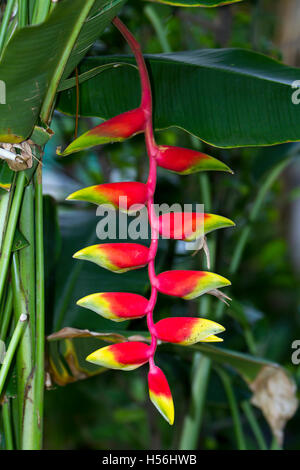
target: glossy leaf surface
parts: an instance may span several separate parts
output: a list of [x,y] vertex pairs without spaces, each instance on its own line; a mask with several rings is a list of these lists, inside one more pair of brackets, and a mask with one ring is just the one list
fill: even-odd
[[[155,99],[154,124],[156,129],[162,129],[174,126],[184,129],[206,142],[219,147],[229,147],[271,145],[284,142],[300,140],[300,107],[293,104],[291,99],[293,91],[291,84],[299,78],[299,69],[287,66],[262,54],[240,49],[202,49],[197,51],[150,55],[146,55],[147,65],[150,71]],[[102,74],[87,81],[80,86],[81,105],[80,112],[82,116],[96,116],[107,119],[139,105],[139,77],[135,70],[123,67],[115,70],[111,69]],[[80,73],[103,64],[118,61],[135,62],[132,58],[110,56],[89,58],[80,65]],[[69,114],[75,114],[76,106],[75,92],[70,93],[62,92],[58,106],[60,110]]]
[[[40,111],[42,103],[49,89],[49,85],[52,80],[59,82],[61,78],[66,78],[85,55],[88,49],[104,30],[123,5],[124,0],[101,0],[89,1],[89,11],[87,3],[80,0],[66,0],[58,3],[45,22],[40,24],[18,29],[13,35],[4,51],[0,65],[0,78],[6,85],[6,104],[1,104],[0,127],[0,142],[20,142],[26,139],[31,133]],[[88,21],[81,24],[83,19],[80,14],[85,11]],[[59,72],[63,62],[67,63],[60,78]],[[74,30],[81,25],[78,36],[74,36]]]

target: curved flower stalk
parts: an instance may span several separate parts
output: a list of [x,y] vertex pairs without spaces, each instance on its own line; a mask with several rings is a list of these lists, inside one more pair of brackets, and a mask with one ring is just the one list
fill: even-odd
[[[203,153],[177,147],[158,146],[155,140],[152,122],[152,99],[150,82],[143,56],[136,40],[119,19],[115,18],[113,22],[128,42],[136,58],[141,81],[142,96],[139,108],[129,111],[107,121],[87,132],[70,144],[61,155],[66,155],[100,143],[119,141],[143,131],[149,160],[149,173],[147,183],[132,182],[104,184],[82,189],[70,195],[67,199],[87,201],[96,204],[109,203],[121,211],[129,211],[130,205],[147,205],[148,217],[151,229],[151,243],[149,248],[136,243],[109,243],[90,246],[75,253],[74,257],[93,262],[116,273],[121,273],[147,265],[151,291],[149,300],[139,295],[119,292],[97,293],[85,297],[76,302],[81,306],[87,308],[106,318],[117,322],[146,316],[147,324],[151,339],[150,345],[142,342],[130,341],[111,345],[94,351],[87,357],[87,361],[109,368],[130,371],[148,363],[149,367],[148,382],[150,399],[162,415],[172,425],[174,421],[174,407],[171,391],[163,371],[155,365],[155,355],[158,342],[167,342],[188,345],[201,341],[208,342],[223,341],[217,335],[224,331],[224,327],[210,320],[199,318],[167,318],[154,324],[153,314],[158,293],[190,299],[209,293],[222,299],[227,298],[218,289],[230,285],[230,281],[215,273],[200,271],[167,271],[157,275],[155,271],[155,260],[157,253],[159,235],[190,241],[205,235],[213,230],[234,225],[229,219],[213,214],[184,213],[166,214],[158,218],[154,209],[154,199],[158,166],[183,175],[202,170],[216,170],[232,172],[225,164]],[[125,195],[127,199],[127,205],[120,202]]]

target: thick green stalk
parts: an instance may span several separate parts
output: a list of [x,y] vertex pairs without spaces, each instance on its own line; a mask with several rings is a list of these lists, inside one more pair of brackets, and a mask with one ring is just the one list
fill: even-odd
[[35,408],[38,422],[38,426],[36,430],[36,448],[42,449],[43,425],[44,391],[44,385],[45,381],[44,374],[45,328],[45,318],[44,303],[45,299],[44,290],[44,257],[43,234],[43,205],[42,182],[42,168],[39,164],[35,178],[35,189],[36,193],[35,206],[36,228],[36,363],[35,386]]
[[9,23],[10,18],[12,14],[13,9],[15,2],[15,0],[8,0],[5,9],[4,13],[0,27],[0,55],[1,55],[5,41],[7,28]]
[[24,333],[17,352],[17,390],[18,388],[17,398],[19,406],[19,432],[21,437],[20,442],[21,449],[26,450],[33,449],[34,423],[35,418],[34,414],[33,399],[33,376],[34,372],[33,365],[32,337],[31,330],[31,323],[35,318],[30,318],[29,303],[25,293],[27,291],[26,280],[24,277],[24,272],[20,268],[18,253],[14,253],[12,259],[12,264],[11,268],[12,274],[12,282],[14,298],[14,311],[16,319],[20,314],[25,313],[28,320],[26,326]]
[[252,408],[251,404],[247,400],[243,402],[242,402],[241,406],[248,421],[254,435],[256,439],[260,450],[267,450],[268,448],[263,435]]
[[1,254],[1,250],[2,242],[4,237],[6,225],[7,216],[9,205],[10,196],[8,192],[6,193],[1,195],[0,198],[0,252]]
[[3,314],[1,318],[0,335],[0,340],[5,341],[8,329],[12,315],[13,301],[13,295],[11,286],[9,285],[5,303],[5,306],[3,310]]
[[32,23],[33,24],[41,23],[42,22],[47,18],[49,11],[51,3],[51,0],[36,0],[33,14]]
[[9,218],[4,239],[1,252],[0,263],[0,302],[2,297],[5,285],[6,279],[10,258],[12,246],[21,205],[26,179],[24,171],[18,173],[15,191],[13,197],[13,201],[11,206]]
[[10,342],[5,356],[5,360],[0,370],[0,395],[2,394],[7,376],[10,369],[11,364],[23,333],[27,325],[27,315],[24,313],[20,315],[20,316]]
[[28,24],[29,17],[28,19],[28,0],[18,0],[18,25],[20,29]]
[[238,450],[246,450],[246,444],[242,426],[240,416],[238,405],[234,392],[229,375],[221,368],[217,368],[217,371],[222,381],[227,397],[233,420],[233,424]]
[[13,450],[14,446],[13,447],[13,443],[12,420],[10,403],[10,399],[8,397],[4,397],[4,400],[2,406],[2,411],[3,425],[5,441],[5,449],[8,450]]

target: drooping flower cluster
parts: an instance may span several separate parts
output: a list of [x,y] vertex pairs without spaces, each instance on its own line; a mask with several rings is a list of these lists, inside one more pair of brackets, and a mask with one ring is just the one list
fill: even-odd
[[[111,369],[133,370],[144,364],[149,363],[148,383],[150,399],[162,415],[172,425],[174,421],[174,407],[171,392],[166,378],[162,370],[155,365],[154,358],[158,341],[187,345],[202,341],[206,342],[223,341],[216,334],[223,332],[224,327],[215,322],[203,318],[183,317],[166,318],[154,324],[153,313],[158,293],[189,299],[193,299],[203,294],[208,293],[221,298],[227,297],[217,289],[230,285],[230,281],[215,273],[202,271],[183,271],[175,270],[163,272],[157,275],[155,271],[155,259],[157,252],[159,235],[190,241],[202,236],[202,247],[205,242],[205,235],[213,230],[234,225],[229,219],[212,214],[186,213],[173,213],[157,216],[154,209],[154,197],[158,166],[182,175],[207,170],[231,171],[226,165],[214,158],[200,152],[183,148],[157,145],[153,134],[151,88],[146,66],[138,43],[120,20],[116,18],[112,21],[127,41],[135,56],[140,74],[142,94],[141,103],[139,107],[108,120],[82,135],[70,144],[60,155],[67,155],[96,145],[124,140],[138,133],[144,132],[149,162],[149,173],[147,183],[133,182],[102,184],[82,189],[70,195],[68,199],[86,201],[97,204],[108,203],[120,211],[127,211],[133,204],[135,209],[146,204],[151,232],[151,243],[149,248],[137,243],[109,243],[90,246],[82,249],[75,254],[75,258],[91,261],[106,269],[119,273],[147,266],[151,288],[151,294],[149,300],[140,295],[121,292],[95,293],[79,300],[78,305],[87,308],[108,319],[118,322],[146,316],[151,342],[130,341],[106,346],[91,353],[86,359],[91,362]],[[121,202],[126,198],[126,206]]]

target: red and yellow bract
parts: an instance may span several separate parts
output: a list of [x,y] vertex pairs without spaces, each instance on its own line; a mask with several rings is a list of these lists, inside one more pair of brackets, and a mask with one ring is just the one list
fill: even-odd
[[158,291],[167,295],[181,297],[185,299],[193,299],[208,292],[231,284],[229,280],[217,274],[211,272],[201,271],[172,270],[161,273],[157,276],[157,287]]
[[201,341],[218,342],[223,340],[215,336],[215,335],[224,331],[225,329],[222,325],[210,320],[202,318],[184,317],[175,317],[173,318],[168,318],[160,320],[155,326],[157,337],[161,340],[167,342],[185,345],[190,345]]
[[83,150],[94,146],[111,142],[118,142],[128,138],[144,130],[145,122],[145,114],[143,109],[139,107],[116,116],[104,122],[92,129],[86,132],[72,142],[63,152],[57,151],[57,154],[63,156]]
[[121,182],[119,183],[110,183],[97,185],[81,189],[69,195],[66,199],[71,200],[76,200],[85,201],[97,204],[110,204],[115,208],[125,212],[134,212],[143,207],[147,199],[147,188],[146,184],[138,182]]
[[86,359],[87,361],[105,367],[113,369],[121,369],[127,371],[133,370],[148,362],[151,351],[149,346],[145,343],[134,341],[130,342],[119,343],[107,346],[97,350],[90,354]]
[[161,215],[159,218],[159,234],[166,238],[183,240],[188,241],[192,241],[199,237],[203,236],[214,230],[236,225],[229,219],[218,215],[192,212],[172,212]]
[[169,385],[165,376],[161,369],[156,366],[152,366],[148,374],[148,379],[149,395],[150,399],[156,408],[169,423],[172,426],[174,422],[174,407],[173,400]]
[[75,253],[72,257],[93,262],[104,268],[117,273],[122,273],[143,267],[147,264],[148,261],[149,249],[143,245],[132,243],[107,243],[105,244],[93,245],[85,248]]
[[231,172],[233,171],[225,164],[215,158],[201,152],[185,148],[170,146],[158,146],[159,152],[157,153],[156,160],[159,166],[182,175],[186,175],[200,171],[211,171],[209,170]]
[[89,295],[79,300],[77,304],[93,311],[106,318],[116,322],[124,321],[130,319],[140,318],[146,315],[146,309],[149,301],[143,296],[136,294],[121,292],[105,292],[103,293],[97,293]]

